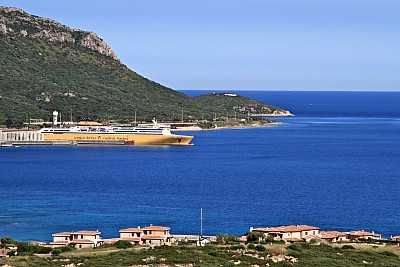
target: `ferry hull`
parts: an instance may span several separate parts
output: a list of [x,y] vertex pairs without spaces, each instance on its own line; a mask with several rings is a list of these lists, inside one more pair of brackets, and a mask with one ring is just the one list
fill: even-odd
[[108,134],[98,133],[78,133],[80,134],[73,133],[51,134],[47,134],[43,134],[43,139],[46,141],[74,141],[78,143],[81,141],[86,142],[91,141],[95,142],[96,141],[124,141],[128,145],[142,146],[155,145],[191,145],[190,142],[193,138],[193,136],[173,135],[164,135],[142,134],[116,134],[112,133]]

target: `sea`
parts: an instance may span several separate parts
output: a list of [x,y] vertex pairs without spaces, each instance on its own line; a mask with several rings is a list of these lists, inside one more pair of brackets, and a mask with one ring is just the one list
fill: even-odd
[[[184,147],[82,146],[23,146],[16,148],[0,148],[0,236],[10,236],[18,240],[50,241],[54,232],[88,229],[101,231],[104,238],[119,237],[119,229],[153,224],[169,226],[172,234],[198,234],[200,230],[200,208],[203,210],[203,235],[223,233],[241,236],[253,227],[306,224],[320,227],[324,230],[350,231],[358,229],[380,233],[387,237],[400,234],[400,92],[310,92],[288,91],[243,91],[227,90],[223,92],[237,93],[287,109],[297,115],[293,117],[277,117],[273,119],[285,123],[269,127],[186,132],[194,137],[194,146]],[[212,91],[182,91],[193,96]]]

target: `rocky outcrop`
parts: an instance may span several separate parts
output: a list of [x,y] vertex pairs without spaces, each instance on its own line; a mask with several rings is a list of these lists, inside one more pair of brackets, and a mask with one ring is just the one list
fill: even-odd
[[16,37],[16,36],[40,39],[44,39],[51,42],[65,42],[75,44],[98,52],[114,59],[119,60],[113,51],[97,34],[76,29],[74,29],[55,21],[51,19],[43,18],[29,14],[20,9],[0,6],[0,36],[9,37]]

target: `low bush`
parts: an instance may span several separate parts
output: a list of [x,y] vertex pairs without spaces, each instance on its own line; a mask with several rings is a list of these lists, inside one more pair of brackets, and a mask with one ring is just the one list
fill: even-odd
[[62,246],[64,247],[60,247],[59,250],[62,252],[67,252],[72,251],[77,249],[71,246]]
[[216,257],[217,255],[218,257],[218,255],[217,251],[213,250],[211,251],[210,252],[209,250],[208,255]]
[[46,254],[50,253],[53,249],[49,247],[38,246],[30,244],[26,242],[18,242],[17,246],[18,248],[18,252],[24,254]]
[[116,247],[116,248],[120,249],[124,249],[131,248],[133,245],[128,241],[124,240],[120,240],[115,243]]
[[288,246],[288,249],[296,251],[301,251],[302,250],[300,245],[296,244],[292,244]]
[[350,245],[344,245],[343,244],[342,249],[350,250],[354,250],[356,248],[354,246]]
[[59,249],[53,249],[52,251],[52,255],[56,256],[61,254],[63,252]]
[[255,245],[255,250],[260,251],[264,251],[267,249],[262,245],[257,245],[256,247]]
[[384,252],[380,252],[380,254],[385,256],[394,257],[398,258],[399,256],[396,254],[392,252],[388,251],[382,251]]
[[240,244],[241,245],[234,245],[230,246],[230,249],[235,250],[245,249],[245,247],[244,246]]
[[252,243],[248,244],[247,248],[250,249],[254,249],[255,247],[256,246]]

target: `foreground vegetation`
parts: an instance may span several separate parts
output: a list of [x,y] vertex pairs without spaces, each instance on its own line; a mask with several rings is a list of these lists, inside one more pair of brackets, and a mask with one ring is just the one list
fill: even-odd
[[107,266],[157,266],[161,264],[165,266],[247,266],[255,265],[262,266],[268,265],[273,266],[350,266],[400,266],[400,248],[396,245],[379,246],[366,244],[336,245],[293,244],[242,244],[229,242],[224,244],[208,245],[204,247],[197,247],[185,245],[174,246],[170,247],[166,246],[151,248],[138,247],[118,249],[118,245],[108,245],[97,248],[62,252],[58,255],[50,255],[46,257],[41,257],[24,254],[0,260],[0,266],[6,264],[17,267],[22,266]]

